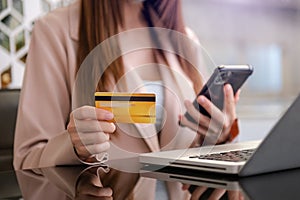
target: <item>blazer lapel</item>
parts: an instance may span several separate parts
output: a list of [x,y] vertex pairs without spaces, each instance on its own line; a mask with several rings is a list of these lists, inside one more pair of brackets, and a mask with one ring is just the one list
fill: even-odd
[[[174,54],[166,53],[166,58],[168,63],[171,67],[164,66],[160,67],[160,71],[163,81],[165,88],[164,102],[164,106],[167,111],[165,124],[162,130],[160,137],[160,146],[161,150],[179,149],[188,148],[195,141],[196,133],[188,128],[184,127],[180,127],[177,122],[179,114],[183,114],[185,111],[184,100],[188,99],[193,100],[195,96],[192,83],[184,73],[181,69],[179,62]],[[158,56],[160,60],[163,59]]]
[[[123,76],[118,82],[114,91],[118,91],[127,92],[131,93],[136,92],[144,93],[147,92],[143,86],[143,82],[137,73],[134,69],[128,70],[126,70],[126,76]],[[147,145],[150,149],[152,151],[159,151],[159,146],[157,134],[156,129],[154,124],[141,124],[135,123],[132,125],[134,125],[141,136],[144,140]]]

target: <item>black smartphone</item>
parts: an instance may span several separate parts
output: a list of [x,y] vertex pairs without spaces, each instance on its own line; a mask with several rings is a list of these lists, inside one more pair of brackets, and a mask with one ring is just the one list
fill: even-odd
[[[250,65],[221,65],[216,68],[211,76],[198,95],[202,95],[206,96],[209,100],[221,110],[223,109],[224,99],[224,94],[223,89],[225,84],[231,84],[232,87],[235,94],[253,72],[253,67]],[[203,114],[210,117],[210,115],[202,106],[198,104],[196,98],[193,102],[194,107],[200,111]],[[186,111],[185,116],[189,121],[196,123],[194,119]]]

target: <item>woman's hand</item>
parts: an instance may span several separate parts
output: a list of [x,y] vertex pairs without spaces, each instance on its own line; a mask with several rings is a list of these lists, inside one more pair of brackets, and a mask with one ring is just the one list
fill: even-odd
[[229,190],[218,188],[208,188],[204,186],[193,186],[185,184],[184,183],[182,189],[185,190],[189,190],[189,191],[191,194],[190,200],[195,200],[202,199],[202,197],[209,200],[217,200],[221,199],[238,200],[243,200],[244,198],[242,191],[238,190]]
[[73,111],[70,115],[70,120],[68,125],[67,130],[69,134],[75,150],[81,160],[86,161],[90,160],[94,155],[100,154],[106,151],[110,148],[109,138],[110,138],[109,134],[113,133],[116,129],[115,125],[107,121],[113,119],[113,114],[108,111],[89,106],[83,106]]
[[112,188],[108,187],[106,187],[102,184],[101,179],[98,175],[97,168],[93,168],[91,169],[86,171],[82,173],[79,177],[77,181],[76,188],[76,195],[75,200],[112,200],[113,198],[113,192]]
[[194,120],[198,122],[198,124],[189,121],[186,117],[181,115],[179,116],[180,124],[188,127],[195,131],[203,137],[210,137],[211,140],[218,143],[226,142],[229,137],[231,127],[236,118],[236,104],[239,98],[239,90],[234,97],[233,89],[229,83],[224,86],[224,107],[222,111],[217,108],[213,103],[204,96],[199,96],[197,99],[198,103],[210,114],[211,118],[208,117],[200,113],[193,105],[191,101],[185,101],[185,104],[187,111]]

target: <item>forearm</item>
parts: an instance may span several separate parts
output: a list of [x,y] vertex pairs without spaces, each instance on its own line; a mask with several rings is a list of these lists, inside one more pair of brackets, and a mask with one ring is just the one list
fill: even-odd
[[37,142],[33,146],[27,145],[18,146],[22,148],[15,148],[14,165],[15,169],[30,169],[37,168],[54,166],[61,165],[70,165],[81,164],[80,160],[77,157],[73,150],[73,147],[69,138],[68,133],[64,132],[48,140],[48,142],[41,142],[43,141]]

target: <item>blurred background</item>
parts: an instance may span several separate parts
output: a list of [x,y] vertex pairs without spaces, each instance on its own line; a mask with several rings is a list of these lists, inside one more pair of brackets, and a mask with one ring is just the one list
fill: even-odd
[[[260,139],[264,137],[300,91],[300,0],[294,0],[193,0],[182,0],[184,16],[187,24],[197,35],[201,43],[216,64],[252,64],[256,71],[243,87],[240,101],[237,108],[240,121],[241,133],[238,140],[245,140]],[[68,5],[73,0],[0,0],[0,88],[4,89],[21,88],[32,27],[36,18],[45,14],[55,8]]]
[[202,44],[217,65],[222,64],[250,64],[254,66],[254,73],[242,88],[241,99],[238,105],[238,113],[241,129],[240,140],[258,139],[263,138],[286,109],[298,94],[300,89],[300,0],[224,0],[220,1],[216,0],[183,0],[183,9],[187,25],[192,28],[199,38]]

